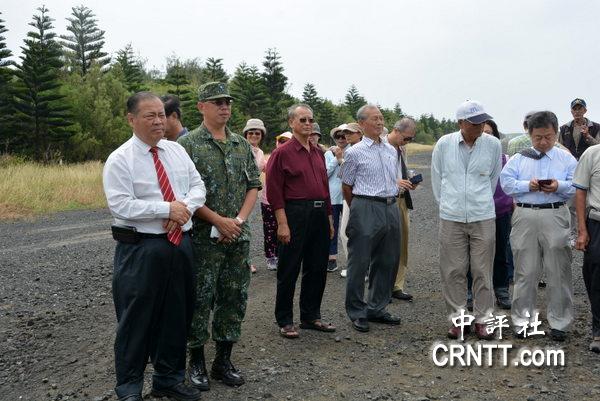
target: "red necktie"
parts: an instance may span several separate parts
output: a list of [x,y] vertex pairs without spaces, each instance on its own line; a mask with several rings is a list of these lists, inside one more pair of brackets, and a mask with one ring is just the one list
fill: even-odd
[[[158,156],[158,147],[151,147],[150,152],[152,153],[160,188],[163,195],[164,201],[171,202],[176,200],[171,186],[167,175],[163,165]],[[171,233],[167,234],[167,236],[170,242],[177,246],[180,244],[182,237],[182,231],[180,226]]]

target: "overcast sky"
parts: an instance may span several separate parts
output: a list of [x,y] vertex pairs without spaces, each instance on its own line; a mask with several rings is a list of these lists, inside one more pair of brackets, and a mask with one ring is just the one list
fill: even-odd
[[594,45],[600,37],[600,1],[590,0],[409,0],[334,1],[300,0],[293,1],[271,0],[176,0],[172,1],[114,0],[87,1],[65,0],[3,0],[0,9],[8,31],[5,35],[8,47],[18,56],[33,14],[43,3],[48,8],[58,34],[66,33],[66,19],[72,7],[83,3],[94,11],[100,28],[106,31],[106,50],[112,54],[130,42],[141,57],[147,60],[147,68],[165,69],[165,57],[175,54],[181,58],[222,58],[229,74],[242,61],[260,66],[266,48],[279,49],[289,82],[288,92],[299,97],[306,82],[313,83],[321,96],[339,103],[352,83],[368,101],[390,108],[398,102],[406,113],[415,116],[429,112],[438,117],[453,118],[457,105],[467,99],[479,100],[496,120],[502,132],[519,132],[523,114],[532,109],[548,109],[556,112],[561,123],[570,120],[569,103],[575,97],[584,98],[588,104],[588,117],[600,122],[600,53]]

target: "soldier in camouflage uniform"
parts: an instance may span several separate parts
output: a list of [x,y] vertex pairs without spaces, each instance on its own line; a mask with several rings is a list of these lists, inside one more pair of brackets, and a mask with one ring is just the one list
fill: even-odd
[[213,312],[212,337],[216,344],[216,356],[211,369],[211,377],[231,386],[238,386],[244,384],[244,379],[231,363],[230,358],[233,343],[239,340],[247,303],[247,289],[250,281],[249,258],[250,229],[246,221],[254,206],[261,183],[250,145],[244,138],[230,131],[226,126],[231,114],[231,99],[225,83],[210,82],[202,86],[199,91],[198,109],[203,115],[203,124],[178,141],[187,151],[206,184],[206,204],[194,216],[193,240],[198,281],[197,288],[197,302],[188,343],[190,354],[189,374],[191,383],[201,390],[209,390],[209,385],[204,356],[204,345],[209,339],[208,325],[211,308]]

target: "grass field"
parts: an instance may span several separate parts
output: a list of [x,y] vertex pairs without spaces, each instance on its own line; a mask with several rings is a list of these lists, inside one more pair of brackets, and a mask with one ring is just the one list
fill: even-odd
[[[86,163],[63,165],[46,165],[28,162],[11,164],[0,166],[0,219],[11,219],[28,217],[53,212],[69,210],[102,208],[106,206],[102,185],[102,162],[95,161]],[[432,146],[413,143],[407,146],[408,155],[425,152],[432,150]]]
[[22,163],[6,166],[0,168],[0,219],[7,219],[27,217],[50,212],[78,209],[95,208],[101,208],[106,206],[102,185],[102,163],[96,161],[78,164],[64,165],[45,165],[34,163]]

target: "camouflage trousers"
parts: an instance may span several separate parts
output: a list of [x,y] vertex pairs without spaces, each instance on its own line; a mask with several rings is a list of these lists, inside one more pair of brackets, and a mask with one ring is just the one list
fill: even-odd
[[208,328],[211,309],[213,313],[212,326],[212,338],[216,341],[228,341],[235,342],[239,340],[241,333],[241,325],[244,318],[247,304],[247,292],[251,276],[248,259],[249,255],[249,241],[242,241],[227,245],[214,242],[207,238],[194,237],[195,266],[197,273],[197,281],[196,304],[187,346],[191,349],[203,346],[210,338]]

